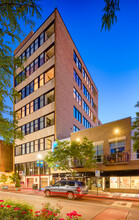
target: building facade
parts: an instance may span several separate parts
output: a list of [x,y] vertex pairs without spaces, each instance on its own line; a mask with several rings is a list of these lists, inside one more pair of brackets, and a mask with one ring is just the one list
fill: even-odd
[[[23,61],[24,70],[17,68],[16,71],[17,75],[14,82],[14,86],[20,95],[16,100],[14,105],[14,109],[17,113],[19,122],[19,129],[24,133],[24,140],[16,140],[15,159],[14,157],[15,166],[15,170],[23,171],[25,175],[22,179],[26,187],[32,187],[32,183],[39,183],[38,175],[39,170],[37,166],[38,154],[41,154],[43,160],[48,151],[52,149],[52,143],[56,138],[61,139],[69,137],[71,132],[80,130],[96,126],[100,123],[98,117],[98,91],[80,55],[62,19],[57,9],[56,9],[40,27],[35,33],[31,32],[16,49],[14,52],[14,57],[20,57]],[[45,161],[40,169],[42,186],[46,186],[51,180],[50,170],[48,168]],[[26,56],[26,61],[23,60]]]
[[0,173],[11,172],[13,171],[13,147],[9,145],[5,144],[3,140],[0,140]]
[[[80,164],[77,164],[77,179],[81,179],[85,181],[88,185],[89,189],[96,189],[96,185],[97,187],[102,190],[114,192],[126,192],[139,193],[139,162],[138,153],[133,151],[132,146],[131,133],[132,135],[131,128],[131,117],[127,118],[105,124],[92,128],[81,131],[76,132],[71,134],[71,140],[78,140],[82,141],[83,138],[86,137],[93,142],[95,152],[96,166],[87,173]],[[100,171],[100,177],[95,177],[95,171]]]

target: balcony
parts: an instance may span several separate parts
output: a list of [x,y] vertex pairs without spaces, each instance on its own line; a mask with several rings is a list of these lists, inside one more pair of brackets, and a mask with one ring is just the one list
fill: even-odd
[[105,154],[104,157],[104,164],[108,166],[115,165],[125,165],[129,163],[129,154],[126,152],[119,152],[117,153],[109,154]]

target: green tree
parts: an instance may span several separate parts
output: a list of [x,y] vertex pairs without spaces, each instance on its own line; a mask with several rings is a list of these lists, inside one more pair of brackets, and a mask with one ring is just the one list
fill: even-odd
[[76,141],[70,141],[72,142],[66,141],[62,141],[57,140],[57,145],[54,149],[54,151],[49,151],[45,158],[45,160],[50,168],[57,168],[64,171],[69,172],[74,176],[74,175],[76,171],[77,163],[79,162],[86,170],[90,170],[94,165],[96,161],[94,158],[95,157],[95,153],[93,145],[93,142],[88,140],[85,136],[83,140],[81,143]]
[[119,2],[119,0],[104,0],[105,4],[105,6],[103,10],[104,12],[104,14],[101,20],[102,20],[102,24],[101,31],[104,27],[105,29],[106,30],[110,31],[110,30],[113,24],[117,22],[117,20],[116,11],[120,11]]
[[4,185],[7,181],[8,179],[8,176],[5,174],[1,174],[0,181],[1,183],[2,181]]
[[[38,4],[38,0],[0,0],[0,135],[5,141],[9,143],[13,143],[14,139],[13,137],[18,138],[22,138],[22,135],[20,131],[16,130],[18,122],[16,119],[15,113],[13,111],[9,106],[10,101],[14,102],[15,97],[18,95],[12,84],[14,75],[16,77],[15,65],[22,68],[22,61],[18,58],[13,57],[12,49],[11,48],[11,44],[15,44],[15,40],[20,42],[20,36],[24,36],[23,35],[21,24],[21,20],[25,25],[29,24],[31,27],[35,24],[31,19],[36,13],[39,19],[41,17],[40,12],[40,8]],[[8,99],[8,103],[6,103],[7,97]]]
[[9,176],[9,177],[11,181],[11,183],[15,183],[15,187],[21,187],[19,186],[20,184],[20,179],[21,179],[18,173],[16,171],[14,174],[13,172],[11,176]]
[[[133,120],[132,130],[134,130],[134,136],[132,137],[133,141],[133,147],[134,151],[135,151],[139,150],[139,111],[136,112],[136,117],[134,122]],[[136,105],[134,106],[138,108],[139,108],[139,100]]]

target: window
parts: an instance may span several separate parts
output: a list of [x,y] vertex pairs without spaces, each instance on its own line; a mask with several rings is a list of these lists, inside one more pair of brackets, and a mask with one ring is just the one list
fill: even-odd
[[116,141],[118,142],[113,142],[109,144],[110,148],[110,152],[111,154],[114,153],[118,153],[126,151],[125,150],[125,141]]
[[81,88],[82,85],[80,77],[78,75],[74,69],[74,79],[76,83],[77,83],[80,88]]
[[42,74],[40,76],[39,85],[41,88],[44,84],[44,74]]
[[30,76],[34,71],[34,63],[33,61],[30,65]]
[[94,96],[98,95],[97,94],[97,93],[93,85],[91,85],[91,90]]
[[30,47],[30,54],[31,56],[34,52],[34,43],[32,43]]
[[25,151],[25,144],[23,144],[21,146],[21,150],[23,156],[26,152]]
[[27,104],[26,107],[26,116],[29,115],[29,104]]
[[28,84],[26,87],[26,96],[28,96],[30,92],[30,89]]
[[26,57],[27,59],[30,55],[30,48],[28,47],[26,51]]
[[78,105],[81,105],[81,101],[82,99],[80,95],[74,87],[73,89],[73,96],[75,100],[80,104]]
[[139,159],[139,150],[137,150],[136,153],[136,158]]
[[87,83],[87,84],[89,87],[90,89],[91,82],[85,70],[84,69],[83,67],[83,76],[85,80]]
[[34,92],[34,81],[30,83],[30,94]]
[[35,72],[38,68],[38,57],[35,61],[34,70]]
[[35,152],[39,151],[38,150],[38,140],[35,140]]
[[74,113],[74,117],[81,123],[81,113],[74,107],[73,109]]
[[26,146],[26,154],[30,153],[30,143],[27,143]]
[[44,117],[41,117],[40,120],[40,129],[43,129],[44,127]]
[[15,149],[15,155],[17,156],[21,155],[21,146],[17,146]]
[[45,52],[45,62],[46,62],[51,58],[54,56],[54,46],[53,46]]
[[46,30],[45,35],[45,40],[51,36],[54,32],[54,24],[53,24]]
[[91,98],[90,100],[90,95],[88,91],[84,85],[83,83],[83,92],[86,97],[90,103]]
[[24,87],[21,91],[21,99],[24,99],[26,96],[26,92]]
[[41,138],[40,141],[40,150],[44,150],[44,138]]
[[25,117],[25,107],[26,106],[22,107],[22,118]]
[[94,146],[95,156],[96,161],[99,162],[103,162],[103,145],[97,145],[99,146]]
[[27,66],[26,71],[26,77],[30,76],[29,75],[29,66]]
[[44,42],[44,31],[40,36],[40,47]]
[[37,131],[39,129],[38,126],[38,120],[37,118],[34,122],[34,131]]
[[38,98],[34,100],[34,111],[38,110]]
[[38,79],[37,77],[34,81],[34,91],[38,89]]
[[79,131],[80,130],[77,126],[73,125],[73,132]]
[[43,52],[40,56],[40,65],[41,67],[44,63],[44,54]]
[[90,128],[91,126],[91,125],[85,117],[83,115],[83,126],[86,128]]
[[88,115],[90,116],[90,110],[88,106],[84,100],[83,101],[83,108]]
[[80,61],[75,52],[74,50],[74,60],[79,70],[82,71],[82,66]]
[[40,107],[41,109],[44,105],[44,95],[40,96]]
[[54,113],[52,113],[46,116],[45,117],[45,127],[50,127],[48,126],[54,125]]
[[17,120],[21,119],[21,109],[16,112],[16,116]]
[[53,78],[54,78],[54,68],[51,69],[45,73],[45,83],[46,83]]
[[52,90],[52,91],[46,94],[45,95],[45,105],[46,105],[54,101],[54,90]]
[[30,122],[30,133],[33,133],[34,131],[34,122],[32,122],[34,121]]
[[33,100],[30,104],[30,114],[33,113],[34,109],[33,111],[33,105],[34,107],[33,102]]
[[35,51],[38,49],[38,38],[37,38],[34,43],[35,45],[35,49],[34,47]]
[[29,124],[30,123],[26,124],[26,134],[29,134],[30,132]]
[[52,148],[52,143],[54,140],[54,136],[50,136],[52,137],[46,137],[45,140],[45,149],[48,150]]

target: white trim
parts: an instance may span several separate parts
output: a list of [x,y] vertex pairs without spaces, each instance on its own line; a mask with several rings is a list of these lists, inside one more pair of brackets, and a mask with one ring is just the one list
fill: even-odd
[[117,137],[112,139],[108,139],[108,142],[112,142],[119,141],[126,140],[126,136],[121,136],[123,137]]
[[93,142],[93,146],[102,145],[104,144],[104,139],[103,141]]

